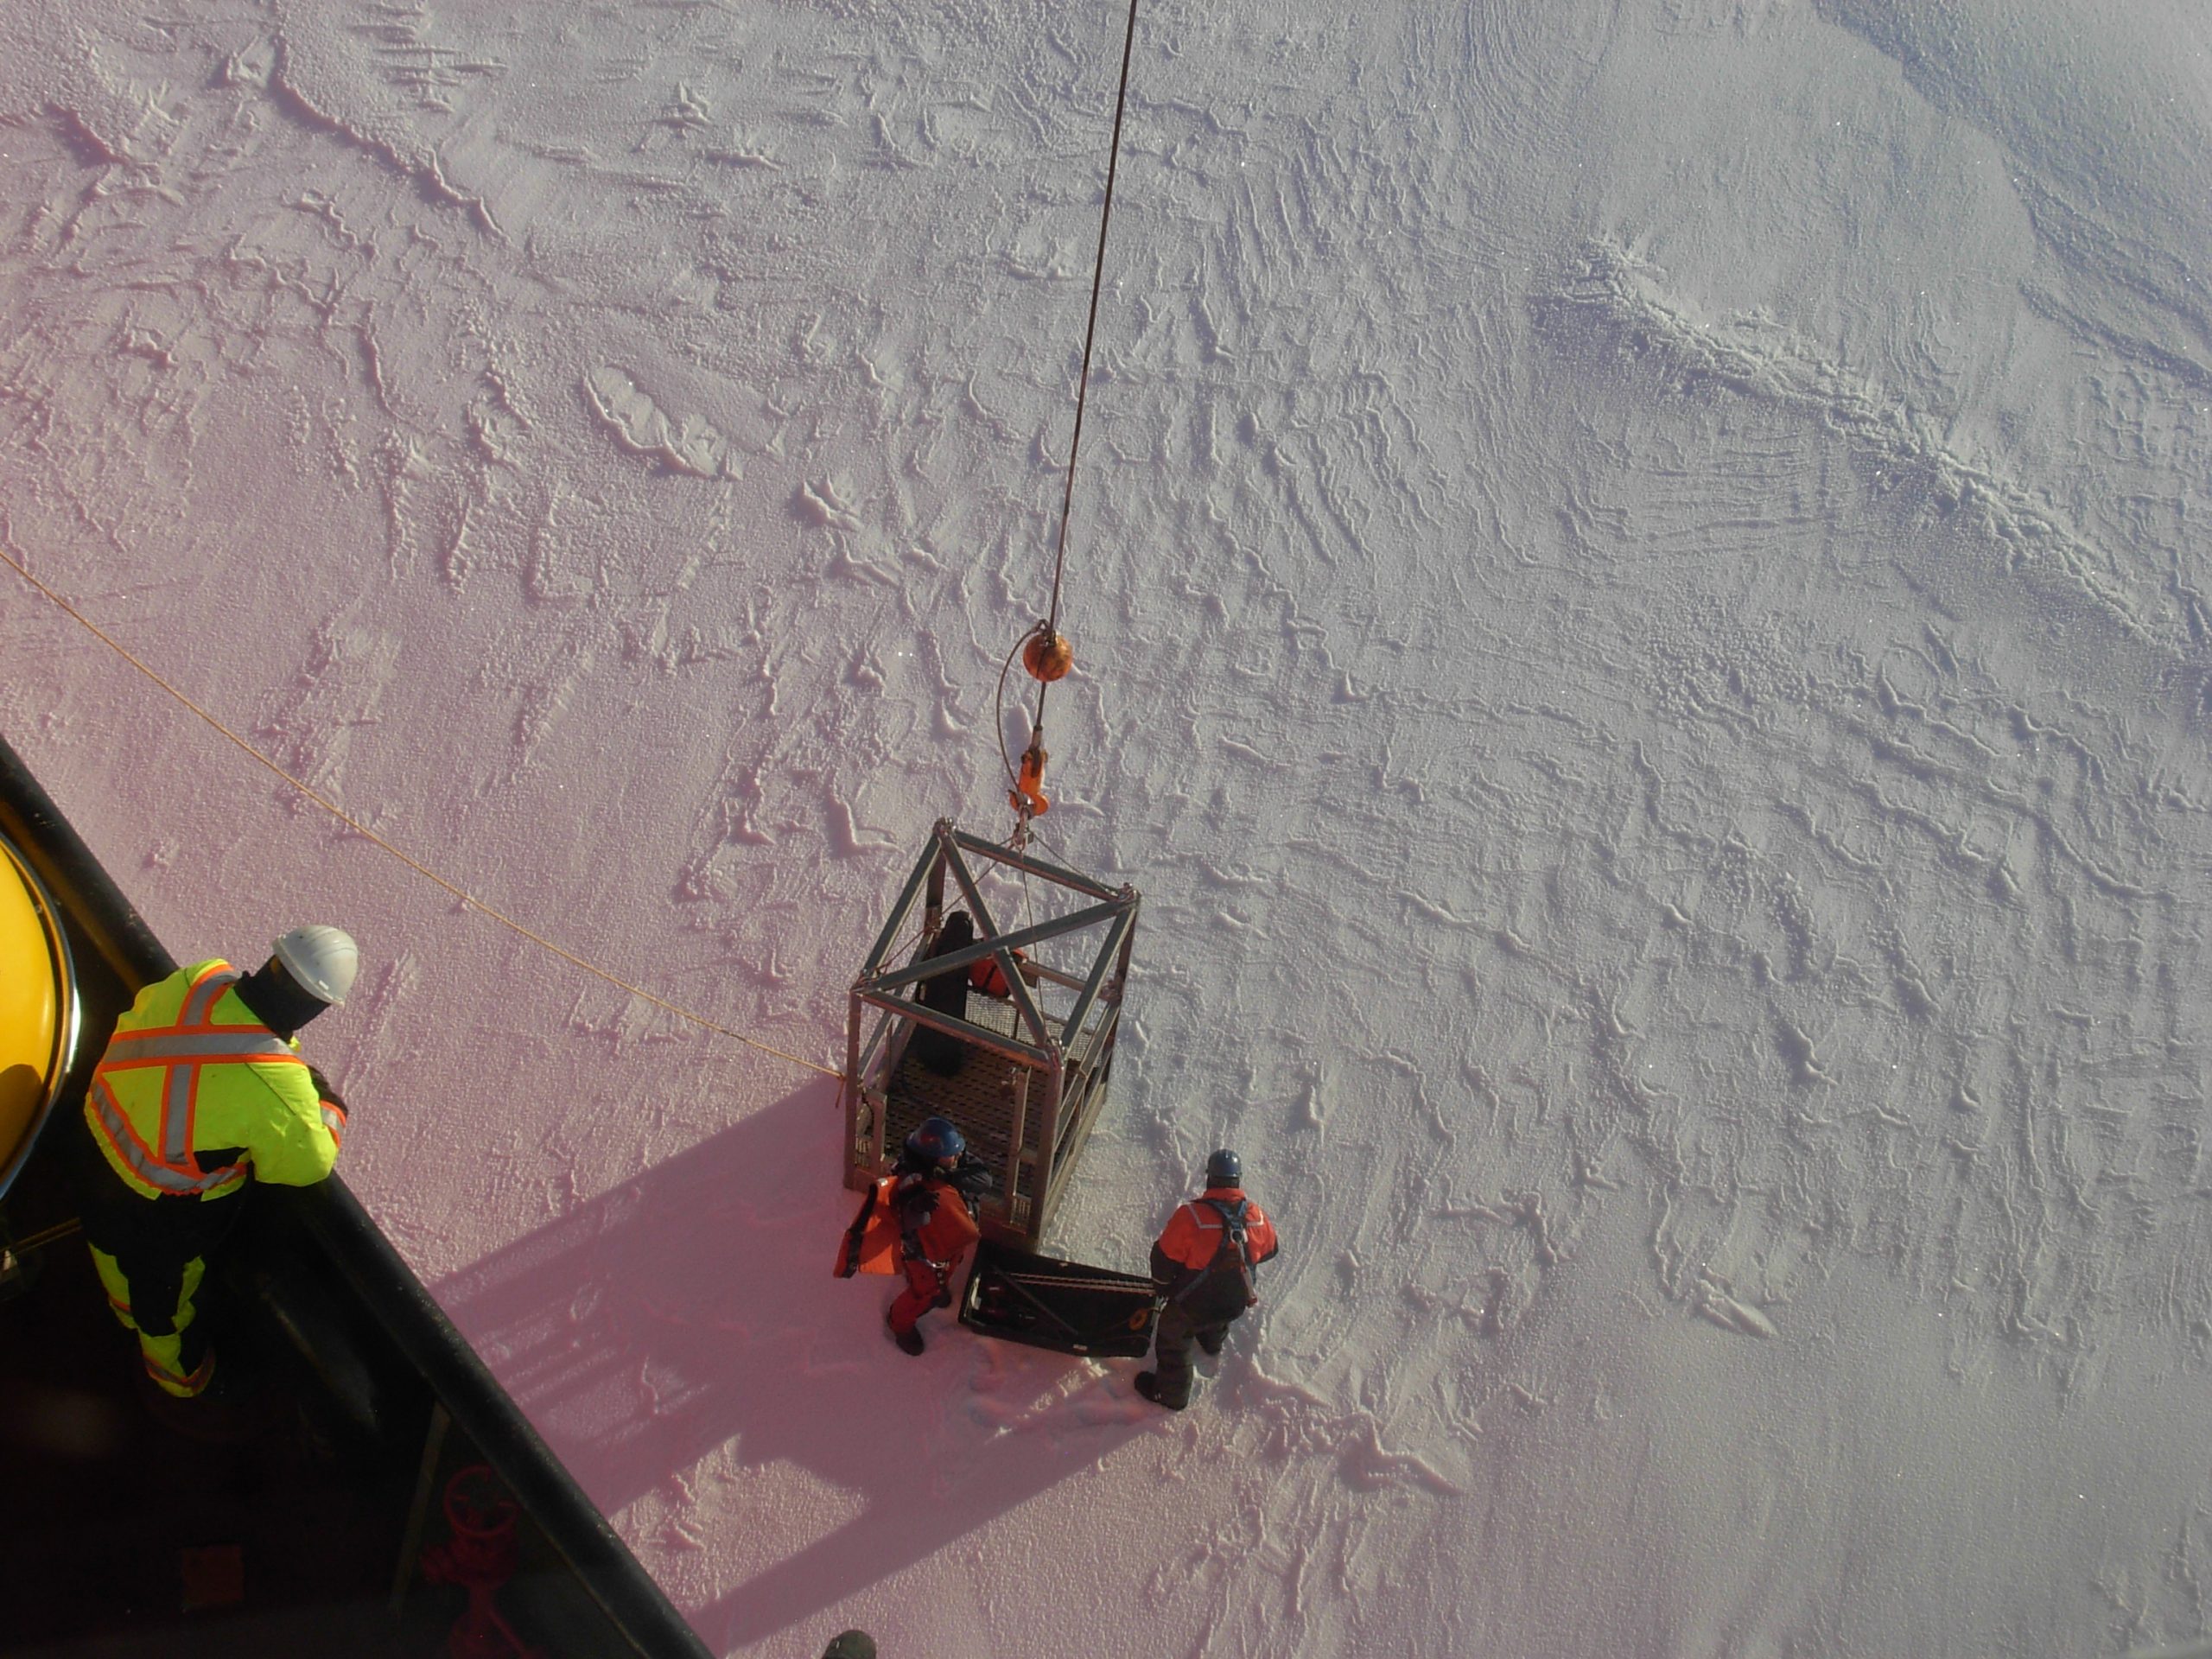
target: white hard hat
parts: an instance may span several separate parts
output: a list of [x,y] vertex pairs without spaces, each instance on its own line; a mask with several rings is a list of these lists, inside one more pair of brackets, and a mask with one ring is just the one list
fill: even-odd
[[351,936],[337,927],[321,925],[309,925],[293,929],[274,943],[274,956],[300,988],[330,1006],[342,1005],[355,980],[359,965],[359,949]]

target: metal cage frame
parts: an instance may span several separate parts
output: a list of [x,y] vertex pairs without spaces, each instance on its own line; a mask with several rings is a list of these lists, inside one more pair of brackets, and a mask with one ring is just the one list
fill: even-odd
[[[852,986],[842,1103],[845,1121],[845,1185],[861,1191],[888,1171],[910,1118],[944,1114],[976,1141],[1004,1141],[994,1192],[976,1204],[976,1220],[988,1237],[1036,1250],[1106,1096],[1141,899],[1133,886],[1113,889],[1064,867],[969,834],[940,819]],[[1061,916],[1019,929],[1001,930],[981,890],[971,860],[987,861],[1052,884],[1088,902]],[[1007,1030],[939,1013],[915,1000],[921,982],[948,972],[963,972],[985,957],[995,959],[1009,991]],[[969,1070],[983,1056],[983,1082],[964,1089],[924,1075],[909,1061],[908,1043],[918,1027],[949,1034],[969,1048]],[[1038,984],[1027,984],[1013,956],[1017,949],[1101,929],[1087,974],[1080,977],[1031,963]],[[940,956],[928,955],[944,924],[948,874],[978,932],[973,944]],[[924,909],[922,938],[907,961],[890,960],[919,906]],[[994,1094],[985,1127],[974,1122],[978,1087]],[[1074,995],[1065,1012],[1047,1012],[1047,988]]]

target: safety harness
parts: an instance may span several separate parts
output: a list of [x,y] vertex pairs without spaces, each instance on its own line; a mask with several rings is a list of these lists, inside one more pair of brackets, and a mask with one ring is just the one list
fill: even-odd
[[1223,1222],[1223,1235],[1211,1260],[1203,1268],[1192,1272],[1169,1300],[1183,1302],[1227,1269],[1224,1256],[1231,1254],[1244,1307],[1255,1306],[1259,1300],[1249,1255],[1248,1212],[1249,1200],[1239,1198],[1232,1204],[1207,1197],[1196,1200],[1217,1212]]
[[899,1217],[902,1255],[906,1261],[925,1262],[934,1272],[938,1281],[938,1306],[947,1306],[951,1303],[950,1277],[955,1263],[930,1257],[920,1240],[920,1229],[934,1213],[938,1196],[928,1190],[926,1175],[910,1175],[901,1179],[892,1199]]

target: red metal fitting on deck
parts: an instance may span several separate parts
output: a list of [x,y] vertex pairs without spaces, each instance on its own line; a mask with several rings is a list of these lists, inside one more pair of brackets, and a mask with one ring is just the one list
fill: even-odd
[[544,1659],[542,1652],[525,1644],[498,1611],[495,1594],[513,1575],[518,1561],[518,1505],[487,1465],[476,1464],[458,1470],[448,1483],[442,1508],[450,1529],[449,1541],[424,1550],[421,1567],[426,1581],[456,1585],[468,1592],[469,1607],[448,1634],[449,1659]]

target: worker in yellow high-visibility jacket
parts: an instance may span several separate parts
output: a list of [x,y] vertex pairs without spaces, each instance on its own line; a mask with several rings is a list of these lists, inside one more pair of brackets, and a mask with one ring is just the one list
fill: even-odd
[[346,1108],[334,1090],[298,1055],[296,1033],[326,1008],[342,1003],[359,971],[356,943],[338,928],[314,925],[286,932],[261,968],[243,975],[219,958],[197,963],[143,990],[118,1022],[90,1082],[83,1116],[91,1143],[84,1163],[83,1226],[95,1265],[118,1319],[137,1336],[147,1373],[167,1394],[188,1399],[204,1393],[214,1377],[215,1355],[193,1306],[211,1251],[243,1209],[239,1196],[253,1180],[310,1185],[331,1173],[345,1128]]

